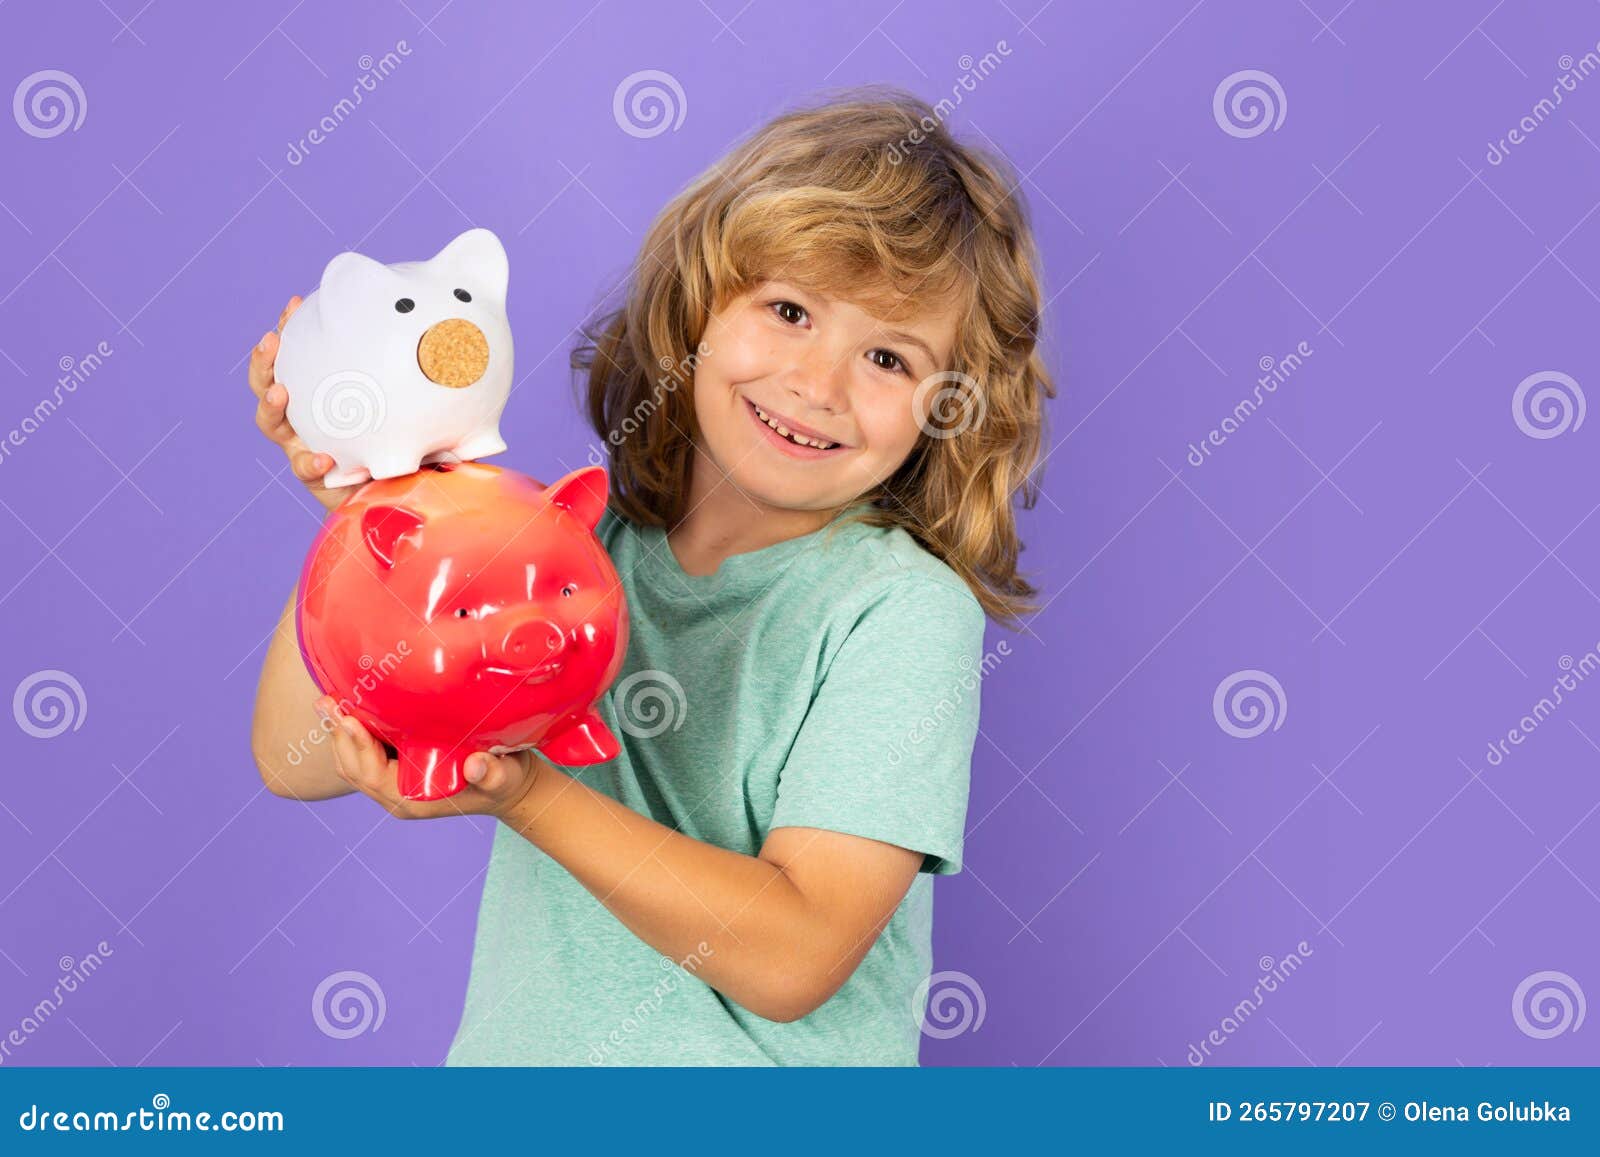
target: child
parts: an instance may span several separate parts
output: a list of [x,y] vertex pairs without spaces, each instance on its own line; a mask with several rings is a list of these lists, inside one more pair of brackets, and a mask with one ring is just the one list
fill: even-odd
[[[1036,253],[1024,210],[1001,162],[952,139],[922,101],[874,88],[781,116],[742,143],[667,206],[647,236],[622,306],[590,329],[572,364],[586,373],[589,416],[610,457],[611,502],[597,529],[625,585],[633,631],[624,667],[598,710],[623,747],[617,759],[589,768],[558,767],[531,751],[468,760],[469,788],[448,800],[418,804],[398,798],[390,752],[310,682],[294,643],[292,595],[263,666],[252,747],[266,784],[280,796],[315,800],[360,790],[403,819],[489,813],[497,818],[463,1015],[446,1064],[915,1064],[931,957],[931,876],[959,871],[986,616],[1013,625],[1035,591],[1019,574],[1013,495],[1030,507],[1050,379],[1035,348],[1041,307]],[[295,472],[331,510],[346,496],[317,482],[333,462],[306,450],[285,420],[286,391],[271,379],[277,334],[268,333],[250,361],[258,425],[285,449]],[[292,768],[282,755],[314,726],[313,705],[335,737]]]

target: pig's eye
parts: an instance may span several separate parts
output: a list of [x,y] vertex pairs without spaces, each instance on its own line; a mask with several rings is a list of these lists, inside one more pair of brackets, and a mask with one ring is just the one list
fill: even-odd
[[395,303],[395,308],[398,312],[403,314],[411,312],[415,307],[415,302],[409,298],[400,298]]
[[563,597],[570,597],[575,594],[577,589],[575,584],[571,584],[569,583],[560,590]]
[[456,613],[456,617],[461,618],[465,618],[469,616],[469,612],[465,607],[457,609]]
[[465,303],[473,300],[471,295],[468,291],[458,288],[453,291],[456,298],[460,301]]

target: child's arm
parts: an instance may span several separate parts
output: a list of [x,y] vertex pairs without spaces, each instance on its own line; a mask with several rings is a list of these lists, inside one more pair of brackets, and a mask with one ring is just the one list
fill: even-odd
[[[311,679],[300,656],[294,626],[296,586],[277,625],[259,679],[250,743],[255,761],[266,786],[277,795],[312,800],[348,794],[352,789],[338,777],[329,740],[312,705],[322,694]],[[284,451],[291,470],[326,510],[336,509],[357,487],[325,488],[321,480],[335,464],[330,455],[308,451],[287,418],[288,390],[274,379],[281,327],[301,304],[301,298],[291,296],[274,329],[263,336],[250,355],[247,382],[256,400],[255,419],[258,429]]]
[[772,829],[758,856],[743,855],[681,834],[588,787],[538,758],[531,787],[500,819],[562,865],[633,932],[664,955],[679,961],[697,953],[696,976],[752,1012],[777,1022],[799,1019],[824,1003],[854,971],[898,906],[923,862],[923,853],[875,840],[821,829],[790,827]]
[[295,586],[274,631],[259,679],[253,717],[251,743],[254,760],[266,786],[276,795],[313,801],[348,794],[353,790],[338,774],[331,739],[313,705],[323,694],[313,681],[299,652],[294,620],[299,585]]
[[531,751],[496,758],[473,754],[465,770],[470,787],[445,801],[415,802],[399,797],[393,765],[383,745],[355,719],[325,700],[337,723],[333,740],[338,775],[399,818],[418,819],[464,814],[493,814],[558,862],[640,938],[673,961],[697,956],[695,975],[754,1013],[777,1022],[799,1019],[824,1003],[853,972],[899,904],[925,859],[924,853],[886,842],[819,828],[788,826],[773,827],[758,857],[745,855],[688,837],[579,782]]
[[888,579],[862,593],[863,608],[851,608],[852,629],[836,650],[784,762],[766,839],[755,857],[703,843],[639,814],[541,759],[530,760],[531,781],[494,814],[559,863],[637,936],[675,961],[698,951],[697,976],[751,1011],[774,1020],[794,1020],[821,1006],[858,967],[923,867],[947,872],[959,864],[972,757],[978,726],[985,615],[975,596],[951,583]]
[[[474,752],[463,772],[470,786],[446,801],[416,802],[401,798],[383,745],[328,698],[320,702],[339,717],[334,742],[338,774],[398,818],[422,819],[472,813],[493,815],[556,861],[643,941],[673,961],[697,957],[696,975],[755,1014],[777,1021],[797,1020],[821,1006],[852,974],[906,895],[920,868],[949,872],[959,867],[973,748],[977,737],[985,614],[974,596],[945,582],[889,582],[865,595],[869,604],[837,651],[785,761],[766,840],[757,855],[746,855],[690,838],[583,784],[530,750],[502,758]],[[914,746],[914,765],[901,765]]]

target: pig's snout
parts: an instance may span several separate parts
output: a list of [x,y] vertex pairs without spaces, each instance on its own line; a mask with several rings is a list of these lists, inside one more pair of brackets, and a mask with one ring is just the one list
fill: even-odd
[[522,621],[511,628],[504,637],[501,644],[502,655],[507,664],[515,670],[537,672],[551,669],[565,649],[565,637],[560,628],[548,620],[535,618]]
[[451,388],[463,388],[472,385],[484,376],[489,364],[489,347],[487,338],[479,327],[466,319],[452,318],[431,326],[420,339],[417,356],[420,369],[430,381]]

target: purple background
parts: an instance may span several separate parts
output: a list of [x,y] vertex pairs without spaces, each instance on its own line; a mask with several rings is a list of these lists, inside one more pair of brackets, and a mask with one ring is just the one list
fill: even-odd
[[[1496,166],[1485,155],[1600,37],[1600,9],[1583,0],[1529,6],[1283,2],[868,4],[504,4],[214,5],[13,1],[0,9],[0,96],[43,68],[75,76],[88,101],[80,127],[43,139],[0,117],[0,435],[19,426],[67,365],[107,342],[113,355],[0,462],[0,692],[54,669],[82,683],[81,725],[49,740],[0,728],[0,1036],[52,991],[59,963],[108,940],[115,953],[6,1063],[437,1064],[459,1017],[490,821],[398,824],[358,797],[310,807],[265,795],[248,754],[249,718],[261,653],[317,524],[317,511],[252,425],[244,353],[344,247],[390,261],[423,257],[470,224],[495,228],[510,248],[519,373],[499,462],[544,477],[583,461],[593,438],[573,406],[565,362],[580,320],[617,287],[649,221],[673,193],[753,125],[819,88],[886,80],[935,100],[956,90],[967,57],[1010,51],[956,110],[955,131],[1005,151],[1021,172],[1046,262],[1050,358],[1061,379],[1040,503],[1023,517],[1026,563],[1049,605],[998,668],[985,687],[964,874],[938,884],[937,961],[984,1011],[958,1034],[925,1040],[925,1063],[1175,1065],[1253,991],[1261,961],[1310,944],[1303,967],[1213,1053],[1221,1064],[1571,1064],[1600,1062],[1600,1025],[1535,1040],[1510,1007],[1520,981],[1549,969],[1600,995],[1600,685],[1585,684],[1497,767],[1485,753],[1600,637],[1600,536],[1593,468],[1600,418],[1544,439],[1513,420],[1512,391],[1532,373],[1558,370],[1593,388],[1600,293],[1600,77],[1588,77]],[[342,969],[366,972],[385,994],[382,1029],[339,1040],[320,1031],[309,1007],[318,982]],[[1212,114],[1218,82],[1245,68],[1271,73],[1287,97],[1282,124],[1251,138],[1229,135]],[[1219,682],[1252,667],[1275,675],[1287,701],[1278,730],[1240,740],[1212,715]],[[648,138],[622,131],[611,104],[622,79],[646,68],[669,72],[684,90],[682,126]],[[1260,358],[1314,352],[1200,467],[1185,457],[1252,389]],[[411,55],[298,165],[286,154],[379,57],[404,39]]]

